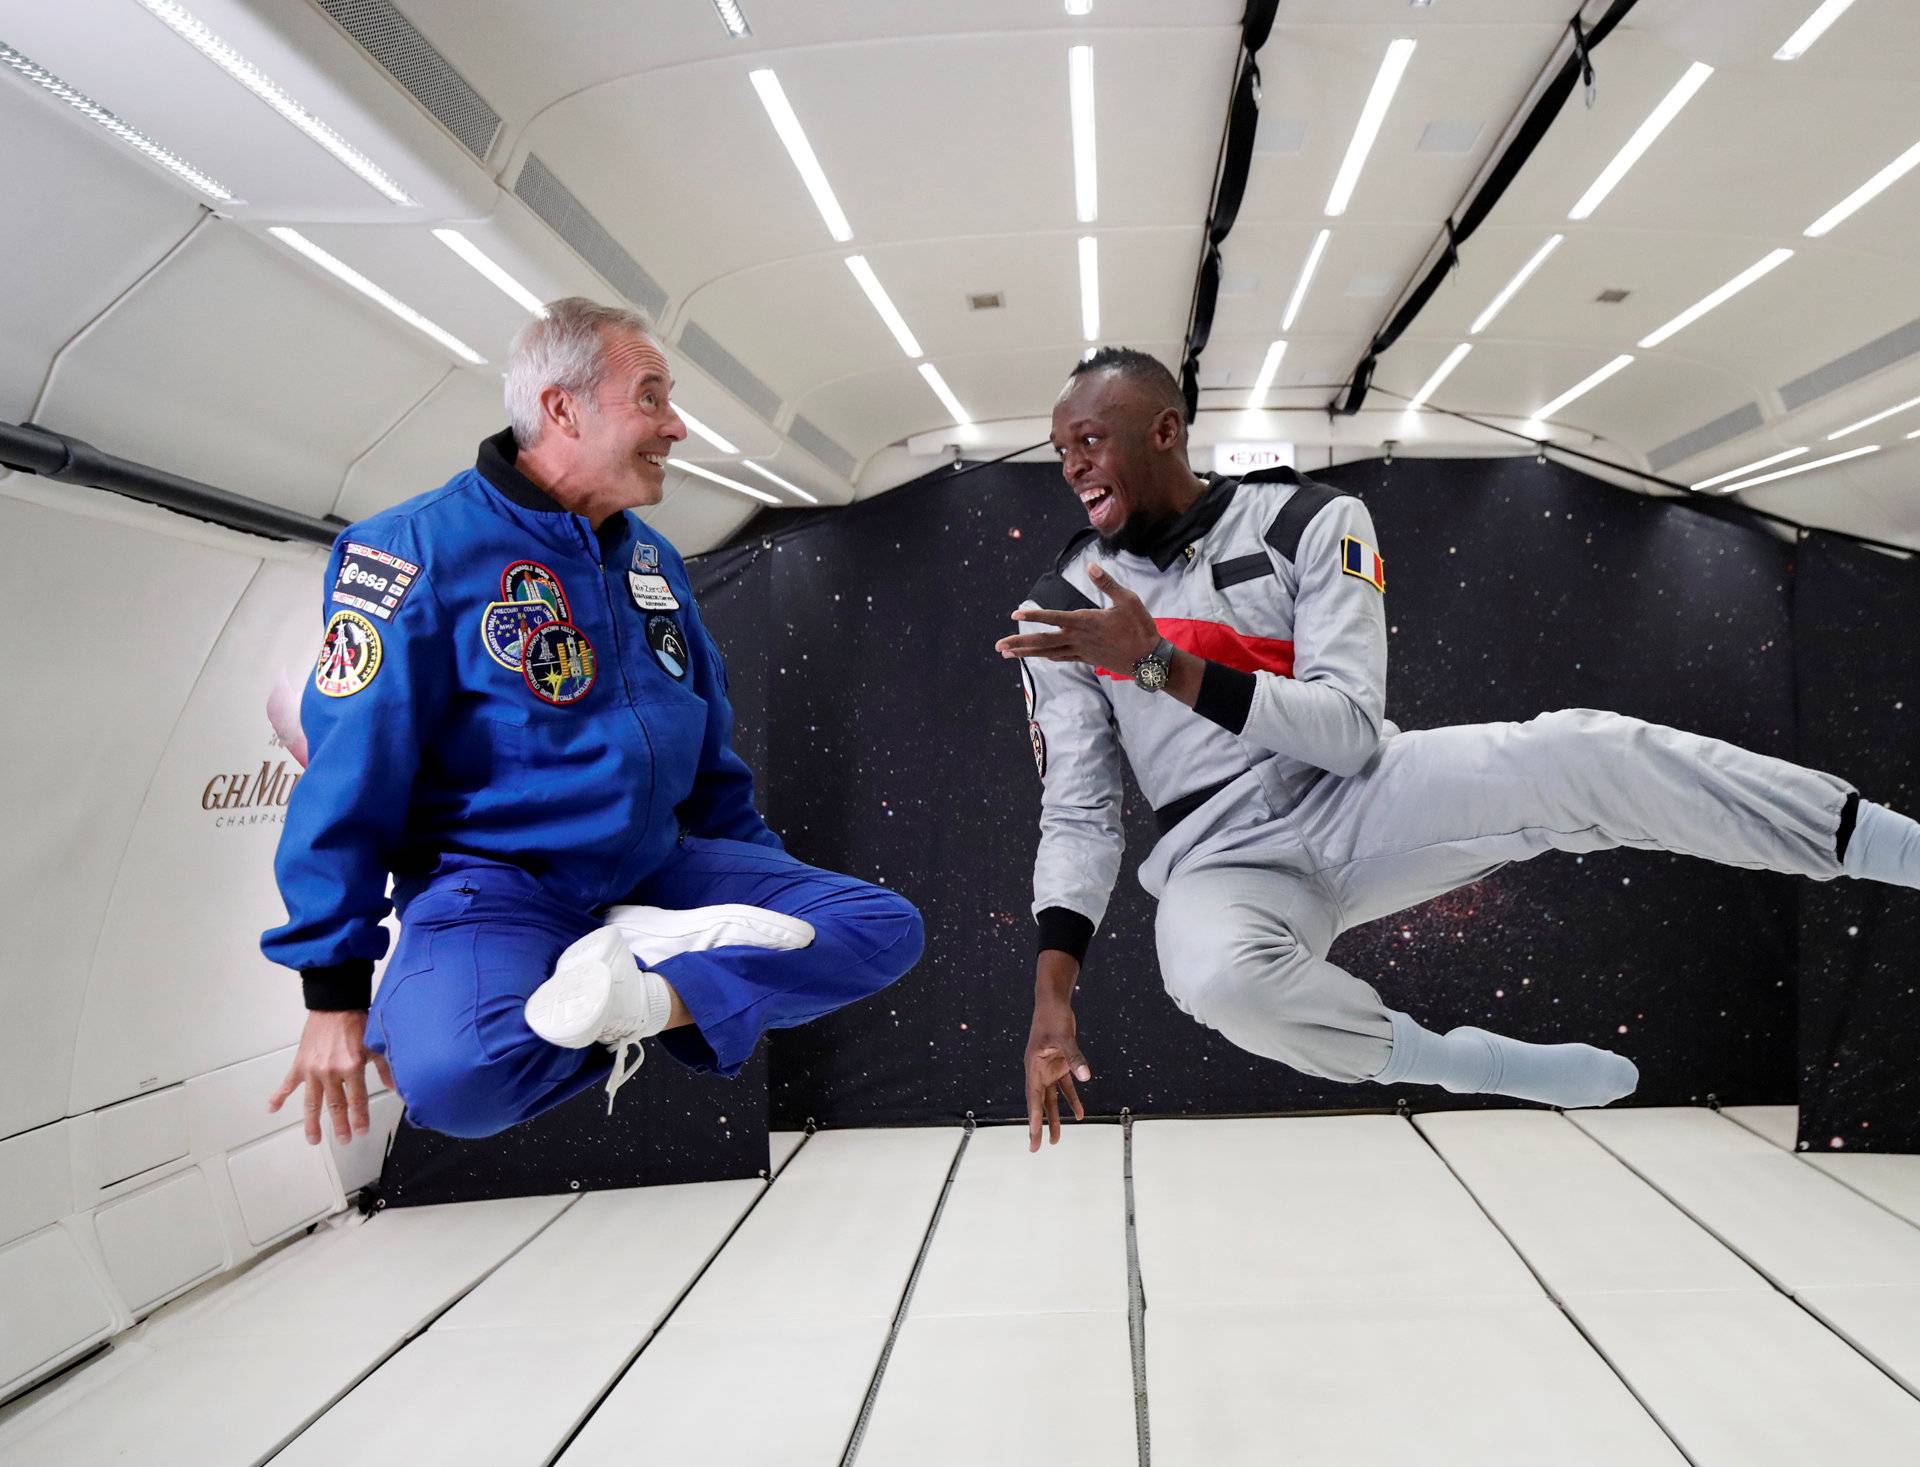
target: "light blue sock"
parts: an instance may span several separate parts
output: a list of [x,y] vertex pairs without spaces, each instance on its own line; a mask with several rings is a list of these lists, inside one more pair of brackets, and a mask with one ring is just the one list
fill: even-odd
[[1856,821],[1841,864],[1845,875],[1920,889],[1920,823],[1880,805],[1861,800],[1857,807]]
[[1457,1027],[1443,1036],[1427,1029],[1404,1013],[1389,1010],[1393,1047],[1387,1066],[1373,1078],[1376,1083],[1437,1084],[1454,1093],[1500,1094],[1567,1108],[1601,1106],[1632,1093],[1638,1082],[1637,1066],[1623,1056],[1582,1043],[1532,1044],[1470,1026]]

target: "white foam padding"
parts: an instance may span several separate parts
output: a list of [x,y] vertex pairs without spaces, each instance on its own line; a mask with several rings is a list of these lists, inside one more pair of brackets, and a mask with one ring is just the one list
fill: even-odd
[[1770,1293],[1768,1281],[1561,1115],[1539,1110],[1445,1111],[1417,1116],[1416,1124],[1555,1296],[1648,1289],[1726,1289]]
[[1538,1284],[1408,1122],[1384,1115],[1275,1120],[1147,1121],[1134,1125],[1136,1224],[1141,1267],[1152,1305],[1261,1307],[1296,1300],[1516,1295],[1538,1296]]
[[189,1155],[190,1147],[185,1096],[182,1087],[174,1086],[154,1094],[133,1099],[76,1117],[73,1123],[76,1186],[84,1193],[92,1193]]
[[326,1141],[332,1149],[342,1190],[349,1194],[363,1189],[379,1178],[388,1146],[403,1114],[403,1105],[398,1095],[389,1089],[371,1097],[369,1103],[370,1130],[343,1144],[329,1133]]
[[70,1150],[69,1123],[61,1122],[41,1127],[0,1141],[0,1244],[26,1235],[75,1211]]
[[1777,1105],[1725,1106],[1722,1113],[1783,1150],[1796,1151],[1797,1131],[1797,1107]]
[[51,1226],[0,1248],[0,1374],[0,1395],[50,1362],[58,1361],[106,1336],[116,1322],[115,1309],[86,1263],[71,1232],[59,1226]]
[[1920,1403],[1788,1298],[1775,1292],[1660,1291],[1583,1296],[1573,1302],[1577,1318],[1699,1467],[1802,1467],[1808,1463],[1846,1463],[1850,1467],[1910,1467],[1920,1450]]
[[293,1126],[246,1145],[227,1156],[227,1168],[249,1242],[260,1247],[296,1227],[326,1215],[339,1201],[324,1149],[307,1144],[301,1127]]
[[94,1228],[109,1274],[130,1309],[137,1312],[188,1287],[227,1265],[228,1251],[207,1179],[199,1169],[188,1169],[99,1208],[93,1215]]
[[1920,1285],[1920,1230],[1741,1126],[1706,1109],[1639,1109],[1576,1112],[1571,1119],[1729,1245],[1789,1292],[1826,1287]]
[[1265,1467],[1277,1461],[1367,1467],[1682,1467],[1685,1459],[1557,1308],[1544,1295],[1305,1299],[1274,1307],[1168,1307],[1158,1304],[1151,1272],[1147,1274],[1146,1340],[1153,1457],[1156,1467]]
[[769,1173],[777,1172],[806,1140],[806,1133],[802,1131],[769,1131]]

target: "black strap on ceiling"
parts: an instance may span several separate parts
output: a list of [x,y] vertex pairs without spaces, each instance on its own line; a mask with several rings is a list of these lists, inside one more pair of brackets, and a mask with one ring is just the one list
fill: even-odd
[[1638,0],[1616,0],[1590,31],[1582,28],[1578,10],[1570,23],[1575,48],[1541,94],[1505,150],[1488,171],[1479,189],[1444,226],[1445,243],[1436,262],[1406,294],[1391,320],[1373,337],[1367,352],[1351,374],[1346,399],[1329,407],[1345,415],[1357,414],[1366,398],[1378,360],[1412,324],[1458,261],[1458,247],[1476,232],[1551,128],[1578,80],[1586,81],[1590,106],[1594,82],[1591,53],[1634,7]]
[[1198,362],[1210,339],[1220,286],[1220,246],[1232,230],[1245,195],[1258,121],[1261,76],[1254,56],[1270,35],[1279,0],[1249,0],[1243,18],[1232,99],[1216,167],[1214,187],[1191,305],[1180,376],[1188,423],[1194,420],[1198,406]]

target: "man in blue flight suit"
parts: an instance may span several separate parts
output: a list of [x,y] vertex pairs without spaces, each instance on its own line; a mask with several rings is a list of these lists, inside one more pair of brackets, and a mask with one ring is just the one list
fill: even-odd
[[[494,1134],[606,1079],[609,1099],[637,1065],[646,1035],[693,1068],[735,1075],[766,1030],[799,1024],[884,988],[917,962],[924,938],[918,912],[898,894],[794,860],[753,807],[751,773],[733,750],[724,666],[696,611],[681,556],[629,509],[661,501],[667,455],[687,431],[671,405],[669,366],[643,318],[572,297],[523,329],[511,350],[505,395],[512,428],[482,442],[475,468],[344,531],[328,562],[324,642],[302,707],[310,764],[290,803],[275,866],[289,920],[263,936],[266,955],[301,972],[308,1015],[292,1068],[269,1108],[305,1086],[306,1139],[319,1143],[323,1109],[342,1142],[368,1128],[364,1066],[371,1059],[403,1098],[411,1123],[462,1137]],[[370,989],[390,904],[402,930],[376,999]]]

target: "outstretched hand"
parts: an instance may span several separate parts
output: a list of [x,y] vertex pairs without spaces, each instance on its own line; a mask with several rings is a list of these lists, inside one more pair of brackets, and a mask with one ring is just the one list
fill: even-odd
[[1095,588],[1108,597],[1109,606],[1079,611],[1017,610],[1011,615],[1016,622],[1037,623],[1057,630],[1019,634],[1000,639],[995,645],[1003,658],[1036,657],[1054,661],[1074,661],[1129,674],[1136,663],[1158,644],[1162,635],[1141,599],[1108,572],[1104,566],[1096,562],[1088,571]]
[[309,1145],[318,1145],[322,1138],[322,1111],[330,1115],[335,1136],[342,1145],[370,1130],[370,1120],[364,1066],[371,1060],[390,1089],[394,1083],[384,1055],[367,1050],[364,1040],[367,1012],[359,1010],[309,1012],[291,1068],[280,1089],[269,1099],[268,1110],[276,1114],[290,1095],[304,1084],[306,1092],[304,1109],[305,1137]]

